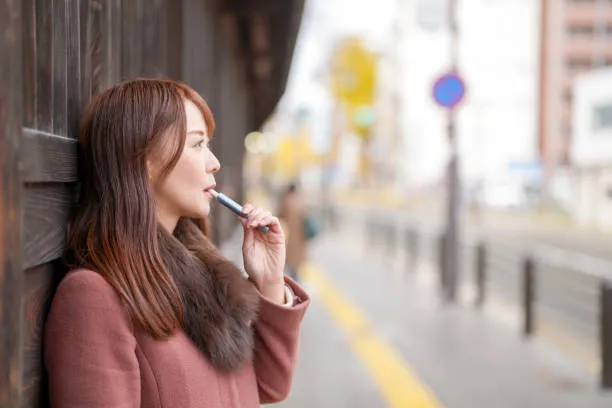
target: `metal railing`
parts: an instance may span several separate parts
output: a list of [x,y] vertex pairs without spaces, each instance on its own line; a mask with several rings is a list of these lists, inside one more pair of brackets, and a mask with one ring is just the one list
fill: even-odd
[[[551,325],[560,329],[590,352],[596,364],[602,388],[612,388],[612,262],[580,253],[543,245],[533,246],[495,239],[489,236],[464,234],[460,243],[460,255],[462,270],[460,277],[460,285],[471,288],[473,294],[471,301],[476,309],[486,307],[493,297],[514,308],[522,336],[528,339]],[[398,250],[404,252],[406,273],[415,273],[419,262],[426,259],[436,264],[441,292],[445,291],[447,283],[441,271],[442,267],[445,241],[441,229],[423,222],[394,214],[375,211],[338,209],[332,206],[324,212],[327,223],[335,228],[351,227],[356,234],[364,234],[368,245],[381,245],[390,253]]]

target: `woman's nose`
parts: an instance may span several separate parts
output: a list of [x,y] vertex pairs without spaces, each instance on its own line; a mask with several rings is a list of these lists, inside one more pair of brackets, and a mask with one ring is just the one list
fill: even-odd
[[211,153],[210,157],[207,164],[207,172],[210,173],[215,173],[219,171],[221,166],[219,161],[215,155]]

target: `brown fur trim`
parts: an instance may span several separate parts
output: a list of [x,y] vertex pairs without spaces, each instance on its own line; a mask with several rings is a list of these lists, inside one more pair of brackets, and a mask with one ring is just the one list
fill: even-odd
[[256,319],[259,305],[259,297],[253,283],[246,279],[239,268],[226,258],[198,228],[192,220],[181,219],[172,237],[165,231],[160,232],[160,248],[165,262],[181,293],[184,307],[184,330],[215,367],[222,370],[234,370],[240,368],[243,364],[252,360],[254,343],[253,331],[251,323]]

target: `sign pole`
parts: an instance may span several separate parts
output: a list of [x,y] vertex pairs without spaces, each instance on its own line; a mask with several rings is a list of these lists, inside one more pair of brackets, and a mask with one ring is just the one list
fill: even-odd
[[[444,285],[443,289],[446,300],[451,303],[456,301],[457,289],[459,277],[459,239],[460,235],[459,224],[460,188],[458,146],[456,132],[455,110],[452,108],[448,110],[448,120],[447,131],[450,150],[450,155],[447,172],[447,218],[445,254],[444,270],[442,271]],[[451,38],[451,47],[450,51],[452,71],[456,73],[458,56],[457,43],[457,39],[456,0],[449,0],[448,8],[449,16],[449,26]]]
[[459,163],[458,144],[456,132],[456,108],[463,99],[465,92],[465,84],[458,72],[457,65],[458,56],[457,41],[456,0],[448,0],[449,26],[451,38],[450,56],[451,68],[449,72],[436,79],[433,88],[433,96],[437,104],[447,110],[447,134],[450,152],[447,167],[446,187],[447,191],[446,225],[440,242],[441,250],[440,274],[442,294],[445,301],[454,302],[456,298],[460,270],[459,249],[460,234],[459,211],[461,200],[461,193],[459,173]]

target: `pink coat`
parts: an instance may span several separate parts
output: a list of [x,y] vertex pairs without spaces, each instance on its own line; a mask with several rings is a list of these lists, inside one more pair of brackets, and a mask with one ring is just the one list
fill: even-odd
[[293,281],[286,280],[303,302],[293,307],[277,305],[262,298],[258,319],[255,323],[255,345],[253,361],[236,372],[226,373],[217,371],[182,330],[167,341],[157,341],[145,332],[134,329],[122,307],[118,296],[110,285],[97,273],[86,269],[71,271],[63,280],[55,295],[45,329],[44,358],[49,380],[51,406],[55,408],[140,408],[256,408],[261,404],[281,401],[288,395],[297,358],[300,324],[309,303],[308,295]]

